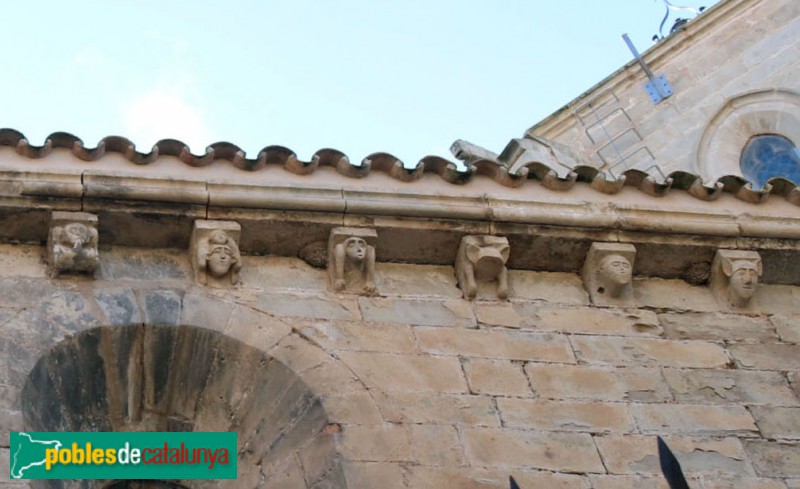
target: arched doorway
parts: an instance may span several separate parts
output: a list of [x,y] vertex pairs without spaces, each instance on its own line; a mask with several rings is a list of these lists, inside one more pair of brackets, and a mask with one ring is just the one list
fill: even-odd
[[124,481],[120,481],[112,483],[105,487],[105,489],[187,489],[186,486],[176,483],[165,481],[134,480],[133,480],[128,480]]
[[319,399],[301,379],[283,364],[259,350],[212,330],[194,327],[137,325],[121,327],[97,327],[63,340],[40,359],[29,374],[22,391],[21,402],[25,429],[33,431],[236,431],[238,435],[238,479],[213,481],[33,481],[32,488],[144,489],[167,488],[171,489],[277,487],[346,487],[332,437],[326,431],[328,417]]

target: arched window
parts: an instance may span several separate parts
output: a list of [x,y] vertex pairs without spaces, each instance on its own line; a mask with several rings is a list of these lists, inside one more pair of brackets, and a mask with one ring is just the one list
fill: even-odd
[[741,154],[740,164],[743,175],[753,183],[754,188],[759,189],[772,177],[782,177],[800,185],[800,151],[794,143],[784,136],[773,134],[763,134],[750,138]]

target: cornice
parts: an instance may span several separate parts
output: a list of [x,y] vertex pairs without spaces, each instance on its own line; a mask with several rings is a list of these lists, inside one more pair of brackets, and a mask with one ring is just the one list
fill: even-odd
[[[378,260],[426,264],[452,264],[462,236],[487,234],[507,237],[511,245],[510,268],[553,271],[579,271],[589,245],[594,241],[631,243],[652,259],[637,261],[637,275],[676,278],[695,263],[709,262],[717,248],[757,250],[767,258],[766,283],[800,284],[800,269],[791,265],[800,257],[800,212],[792,202],[798,187],[773,185],[771,192],[783,192],[787,199],[768,199],[769,192],[751,200],[738,179],[721,180],[713,190],[702,186],[693,174],[673,174],[670,182],[658,183],[642,173],[628,173],[616,181],[608,181],[593,169],[577,169],[563,177],[563,187],[545,179],[560,180],[555,172],[534,183],[544,167],[527,166],[512,186],[502,181],[505,168],[498,161],[471,161],[468,172],[457,172],[455,163],[440,159],[423,161],[413,179],[399,179],[390,167],[398,168],[390,155],[381,154],[367,169],[352,166],[342,153],[327,149],[316,154],[313,171],[298,172],[286,167],[297,159],[291,151],[262,150],[261,166],[249,165],[247,158],[228,159],[241,152],[228,144],[212,146],[204,166],[191,164],[172,141],[157,145],[158,157],[149,159],[121,144],[121,138],[108,139],[93,150],[72,139],[71,149],[58,145],[71,138],[51,137],[46,156],[36,149],[31,159],[28,146],[5,138],[6,148],[0,147],[0,242],[42,243],[47,240],[48,224],[54,211],[82,211],[97,215],[101,246],[186,248],[194,220],[203,219],[234,221],[241,225],[241,253],[297,256],[306,246],[325,241],[332,228],[342,226],[376,228]],[[706,200],[698,200],[698,192],[709,192]],[[309,168],[308,163],[297,162],[298,168]]]
[[[431,174],[438,175],[443,188],[453,185],[462,186],[473,181],[491,180],[499,187],[515,189],[528,194],[536,181],[549,190],[564,192],[586,186],[603,195],[614,195],[631,186],[654,198],[664,197],[673,189],[683,191],[700,200],[713,201],[728,192],[743,201],[755,204],[765,202],[770,195],[781,196],[794,205],[800,205],[800,188],[791,181],[774,177],[762,190],[755,190],[742,176],[730,175],[721,177],[712,183],[705,183],[698,174],[679,171],[666,175],[650,175],[638,170],[629,170],[619,176],[611,176],[591,166],[578,165],[568,170],[553,167],[549,161],[527,160],[510,165],[497,159],[476,158],[458,163],[436,156],[425,156],[412,168],[405,167],[402,161],[390,154],[381,152],[369,155],[355,166],[343,152],[333,149],[322,149],[316,152],[309,161],[301,161],[293,151],[283,146],[266,146],[251,160],[239,146],[226,142],[215,143],[207,147],[204,154],[195,155],[185,143],[172,139],[161,140],[147,153],[139,152],[130,140],[117,136],[104,137],[95,148],[88,147],[76,136],[63,132],[52,133],[42,146],[31,145],[20,131],[0,128],[0,171],[7,167],[27,194],[60,197],[84,195],[102,198],[128,198],[191,203],[196,204],[205,202],[203,193],[189,183],[170,175],[173,188],[166,196],[156,189],[149,189],[146,183],[156,172],[157,163],[167,160],[177,160],[194,169],[219,169],[223,161],[239,172],[230,179],[246,184],[256,175],[280,167],[285,173],[287,183],[296,181],[295,176],[308,177],[323,168],[330,168],[347,179],[375,179],[376,174],[384,174],[398,184],[412,184]],[[90,176],[80,187],[52,178],[45,184],[37,174],[43,170],[33,162],[54,160],[53,155],[67,151]],[[126,183],[129,189],[105,183],[109,177],[103,175],[115,172],[107,164],[99,175],[93,170],[101,160],[110,159],[118,160],[120,156],[135,166],[151,167],[153,171],[142,172]],[[1,154],[3,146],[12,148],[17,155],[12,162]],[[59,166],[47,165],[49,174],[54,177],[59,171]],[[210,171],[206,176],[196,172],[197,179],[204,181],[214,176]],[[115,161],[113,169],[124,170],[126,165]],[[513,148],[519,140],[511,140],[508,148]]]

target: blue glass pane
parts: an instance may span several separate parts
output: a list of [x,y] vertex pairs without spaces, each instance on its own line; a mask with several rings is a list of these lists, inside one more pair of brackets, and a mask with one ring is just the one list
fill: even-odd
[[744,176],[752,183],[754,188],[761,189],[770,178],[777,177],[782,177],[800,185],[800,151],[789,139],[778,135],[769,134],[754,137],[746,144],[741,156],[740,165]]

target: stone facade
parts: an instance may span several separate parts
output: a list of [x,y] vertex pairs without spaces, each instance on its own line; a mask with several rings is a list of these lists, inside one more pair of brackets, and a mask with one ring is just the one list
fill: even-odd
[[653,173],[656,167],[664,175],[680,170],[699,174],[708,183],[727,175],[741,175],[738,165],[740,153],[749,138],[762,133],[780,132],[796,143],[800,138],[800,73],[793,67],[800,48],[800,4],[790,1],[729,0],[720,4],[647,52],[644,58],[653,73],[667,76],[674,93],[659,104],[652,104],[644,87],[647,77],[634,61],[558,112],[531,128],[527,134],[567,146],[571,155],[582,163],[608,170],[618,176],[630,168]]
[[[666,487],[659,470],[656,437],[661,435],[676,453],[694,489],[800,489],[800,190],[786,184],[782,200],[730,180],[713,189],[684,182],[671,191],[659,179],[659,171],[716,172],[712,167],[692,166],[701,135],[716,131],[704,155],[730,147],[736,133],[722,102],[750,88],[781,93],[800,89],[793,60],[797,60],[798,5],[792,1],[727,0],[645,54],[654,71],[667,73],[677,93],[658,106],[645,99],[637,66],[628,66],[511,144],[533,153],[550,144],[540,161],[516,168],[462,141],[454,146],[462,156],[481,153],[468,174],[456,172],[451,163],[428,158],[409,171],[383,153],[358,166],[329,149],[305,164],[276,146],[267,148],[253,161],[221,142],[199,157],[165,139],[146,155],[121,138],[107,138],[92,150],[71,135],[55,134],[41,147],[32,147],[19,132],[0,130],[0,387],[0,421],[3,433],[20,430],[231,430],[240,434],[238,481],[179,481],[185,488],[506,488],[512,475],[523,489],[622,489]],[[623,181],[586,139],[578,108],[609,95],[632,121],[659,168]],[[114,481],[20,483],[3,476],[0,487],[122,488]],[[78,253],[73,240],[52,238],[51,229],[71,219],[89,224]],[[725,40],[738,55],[720,65],[726,57],[696,50]],[[556,166],[574,157],[565,177],[540,165],[545,160]],[[10,456],[7,440],[0,449],[4,471]],[[71,253],[92,263],[72,269]],[[541,186],[523,185],[526,176],[543,181]],[[695,142],[666,145],[679,136]]]
[[[240,481],[224,487],[505,487],[511,474],[525,487],[660,487],[654,436],[662,435],[677,453],[694,487],[790,487],[800,481],[796,460],[800,449],[800,363],[798,287],[761,284],[747,313],[721,312],[711,289],[682,281],[636,277],[634,305],[624,308],[592,306],[578,273],[509,270],[510,300],[462,298],[452,266],[377,263],[376,275],[382,290],[380,297],[356,297],[330,292],[327,272],[290,257],[244,257],[240,289],[207,288],[194,283],[190,258],[184,251],[113,247],[101,252],[101,267],[96,279],[55,280],[48,277],[39,246],[3,245],[0,308],[5,333],[2,409],[3,429],[240,429],[240,444],[255,444],[255,454],[240,459]],[[255,441],[246,427],[260,424],[293,434],[287,448],[263,452],[270,440]],[[121,381],[97,380],[95,373],[116,363],[126,365],[141,357],[142,371],[127,370]],[[30,373],[46,367],[55,385],[35,384]],[[138,347],[123,349],[130,335],[140,338]],[[307,394],[285,390],[298,380]],[[307,407],[290,411],[293,402]],[[62,348],[76,353],[55,355]]]

